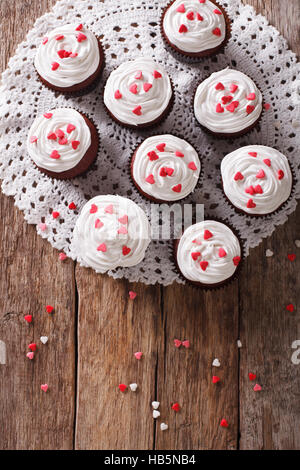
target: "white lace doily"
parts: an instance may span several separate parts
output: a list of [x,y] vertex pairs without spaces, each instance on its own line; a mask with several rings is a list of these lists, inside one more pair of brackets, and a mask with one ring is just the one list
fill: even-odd
[[[300,119],[300,66],[294,53],[288,50],[286,42],[264,17],[256,15],[252,7],[242,5],[239,0],[218,0],[226,9],[233,21],[231,38],[225,52],[215,57],[197,61],[180,59],[172,55],[166,48],[160,34],[159,18],[167,0],[107,0],[104,4],[96,0],[83,1],[63,0],[57,3],[53,10],[37,20],[35,25],[17,51],[3,75],[3,85],[0,92],[0,177],[3,181],[2,188],[4,194],[14,196],[16,205],[23,211],[27,222],[32,224],[47,223],[47,230],[39,233],[55,247],[76,260],[76,253],[72,252],[72,233],[78,213],[68,209],[68,204],[74,200],[79,211],[87,200],[98,194],[117,194],[128,197],[149,209],[147,204],[133,187],[128,174],[128,163],[132,150],[141,137],[151,136],[151,131],[132,131],[121,128],[109,118],[103,108],[102,99],[103,86],[110,72],[123,61],[142,55],[150,56],[165,66],[173,80],[176,95],[173,111],[166,121],[155,129],[155,133],[171,132],[184,136],[200,151],[203,168],[202,184],[185,202],[204,202],[206,217],[228,218],[245,240],[246,252],[272,233],[277,225],[284,223],[296,207],[296,199],[300,194],[300,182],[296,181],[292,198],[279,213],[263,219],[257,219],[237,214],[225,200],[221,189],[219,165],[223,155],[243,145],[260,144],[277,147],[281,152],[287,155],[296,174],[299,169],[300,134],[295,127]],[[33,165],[26,151],[26,138],[33,118],[53,107],[71,106],[91,116],[98,126],[101,134],[101,152],[96,166],[84,176],[68,182],[54,180],[42,175]],[[93,92],[81,98],[67,98],[49,91],[38,81],[33,64],[36,49],[47,31],[67,22],[82,22],[102,39],[106,56],[106,66],[101,82]],[[263,115],[260,127],[247,136],[230,141],[219,141],[205,134],[195,123],[192,102],[195,85],[211,73],[227,66],[238,69],[255,79],[271,109]],[[144,262],[133,268],[120,269],[109,274],[116,278],[125,277],[131,281],[141,281],[148,284],[157,282],[167,285],[179,280],[171,255],[171,243],[153,241]],[[51,210],[60,211],[60,219],[52,219]]]

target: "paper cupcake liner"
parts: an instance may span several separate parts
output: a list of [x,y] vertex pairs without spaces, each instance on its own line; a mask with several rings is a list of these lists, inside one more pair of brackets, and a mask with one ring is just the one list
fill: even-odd
[[[105,84],[102,91],[102,103],[107,114],[109,118],[110,118],[119,125],[124,128],[133,130],[138,131],[148,131],[155,128],[166,120],[172,110],[175,103],[175,89],[172,78],[168,75],[170,80],[172,91],[172,95],[168,104],[166,108],[161,115],[152,122],[143,124],[136,126],[124,123],[118,120],[110,111],[105,104],[104,99],[104,94],[106,83]],[[119,67],[117,67],[113,70],[115,70]]]
[[[101,146],[100,131],[98,126],[94,121],[88,114],[84,113],[80,110],[72,106],[65,106],[65,108],[75,110],[80,114],[90,121],[95,128],[98,136],[98,150],[95,158],[94,159],[86,169],[80,173],[76,174],[75,176],[67,177],[60,177],[58,172],[54,177],[54,172],[50,172],[51,176],[48,171],[49,170],[44,170],[36,165],[36,164],[29,155],[30,159],[34,166],[38,169],[40,173],[49,177],[50,178],[59,180],[64,181],[72,180],[76,178],[84,175],[89,171],[91,170],[93,166],[98,160],[100,156]],[[65,170],[67,171],[71,171],[84,159],[86,154],[85,154],[77,165],[69,170]]]
[[[50,83],[46,82],[43,78],[37,71],[35,67],[34,68],[36,75],[38,79],[42,84],[44,86],[55,94],[60,95],[64,95],[68,97],[80,97],[90,93],[97,87],[101,79],[102,75],[105,65],[106,60],[104,50],[101,41],[98,36],[96,36],[98,43],[100,55],[101,66],[94,80],[88,85],[79,90],[75,91],[66,90],[62,89],[56,89],[52,87]],[[79,84],[75,84],[74,86],[81,85]]]
[[197,144],[193,144],[188,140],[180,133],[175,133],[171,132],[171,136],[172,135],[186,141],[188,143],[196,150],[200,162],[201,168],[198,180],[196,185],[193,191],[186,196],[184,198],[172,201],[160,200],[150,196],[146,195],[138,186],[133,177],[132,172],[132,161],[134,154],[140,146],[147,138],[155,136],[162,135],[162,132],[155,132],[149,136],[139,140],[138,144],[132,147],[131,152],[131,156],[129,160],[129,164],[127,169],[127,173],[128,173],[132,183],[133,183],[133,188],[138,194],[142,196],[145,201],[152,202],[160,204],[171,204],[182,203],[188,199],[188,198],[192,197],[197,188],[201,187],[203,183],[203,173],[204,175],[203,166],[202,156],[199,150]]
[[228,42],[231,37],[232,28],[231,27],[231,21],[225,9],[214,0],[209,0],[214,4],[221,10],[224,16],[225,21],[226,25],[226,33],[224,41],[220,45],[215,48],[205,51],[198,53],[189,53],[181,50],[174,45],[172,45],[170,41],[166,35],[164,30],[163,23],[166,12],[172,5],[176,0],[171,0],[162,10],[160,21],[160,29],[161,35],[169,52],[177,59],[187,58],[194,59],[197,61],[201,60],[202,58],[211,57],[223,52],[228,43]]
[[207,291],[214,291],[222,289],[233,283],[233,282],[239,278],[246,257],[245,252],[245,242],[240,233],[227,219],[222,219],[214,217],[210,218],[207,217],[203,220],[213,220],[221,223],[225,225],[230,228],[239,241],[241,249],[241,260],[234,273],[231,277],[225,280],[220,283],[214,285],[210,285],[200,284],[196,282],[188,280],[189,279],[185,278],[180,269],[177,260],[177,250],[180,239],[173,240],[172,255],[171,261],[172,261],[176,269],[179,278],[187,284],[197,289],[201,289]]

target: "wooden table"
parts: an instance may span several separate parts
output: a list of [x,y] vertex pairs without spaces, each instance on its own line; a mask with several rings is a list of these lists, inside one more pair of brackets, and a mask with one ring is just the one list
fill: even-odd
[[[293,340],[300,339],[299,309],[292,313],[286,311],[286,305],[292,303],[300,308],[300,292],[297,284],[300,267],[300,252],[292,264],[286,254],[297,251],[293,241],[300,238],[300,208],[290,217],[288,222],[260,245],[247,259],[243,277],[224,290],[208,293],[177,285],[165,288],[157,286],[131,285],[125,280],[116,281],[80,267],[70,260],[60,263],[56,250],[36,234],[35,227],[27,225],[21,212],[14,208],[13,199],[0,195],[0,248],[0,339],[7,344],[7,364],[0,366],[0,449],[300,449],[300,366],[291,362]],[[1,0],[0,5],[1,24],[0,49],[1,70],[5,69],[9,58],[35,20],[54,4],[56,0]],[[300,46],[298,39],[300,0],[245,0],[268,18],[289,41],[291,47],[299,54]],[[152,417],[151,401],[155,399],[160,400],[162,420],[169,425],[169,430],[163,433]],[[139,384],[138,391],[123,394],[117,389],[120,382]],[[27,346],[33,340],[38,343],[38,351],[33,362],[26,358]],[[263,390],[256,394],[248,377],[248,372],[255,372]],[[173,338],[189,339],[191,349],[175,349]],[[29,326],[23,318],[28,311],[34,314],[34,323]],[[183,409],[177,414],[169,406],[177,400]],[[135,301],[130,301],[127,294],[131,288],[139,293]],[[55,305],[55,313],[51,315],[45,313],[46,304]],[[217,357],[222,365],[218,370],[211,367],[212,360]],[[221,418],[226,418],[230,424],[227,430],[219,426]],[[267,259],[264,253],[268,247],[274,250],[275,256]],[[47,335],[50,341],[44,346],[39,342],[40,335]],[[222,377],[218,386],[212,384],[213,373]],[[140,362],[132,354],[140,350],[145,354]],[[49,391],[45,394],[40,389],[41,383],[49,383]],[[237,348],[238,337],[242,343],[242,349]]]

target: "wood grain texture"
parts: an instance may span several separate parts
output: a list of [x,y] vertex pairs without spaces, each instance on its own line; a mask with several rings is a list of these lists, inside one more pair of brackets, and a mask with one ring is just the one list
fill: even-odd
[[[299,259],[292,264],[286,260],[287,251],[295,251],[293,240],[300,237],[299,222],[300,209],[269,239],[253,250],[246,262],[242,278],[224,290],[206,293],[192,288],[175,285],[165,288],[156,286],[130,285],[124,280],[117,281],[76,266],[72,261],[62,264],[57,261],[57,253],[48,243],[37,236],[34,228],[26,224],[21,213],[14,208],[12,200],[1,195],[0,245],[0,339],[5,341],[8,349],[8,362],[6,366],[0,365],[0,402],[5,404],[0,411],[0,427],[7,430],[0,437],[0,448],[23,449],[63,449],[237,449],[299,449],[299,367],[291,363],[291,343],[299,338],[299,314],[286,312],[285,305],[290,302],[300,306],[298,283]],[[16,47],[35,20],[54,4],[55,0],[0,0],[1,27],[0,34],[0,61],[2,71]],[[283,33],[296,53],[300,53],[298,20],[300,8],[299,0],[249,0],[244,2],[252,5]],[[42,335],[49,335],[49,344],[40,346],[33,364],[25,356],[28,343]],[[263,391],[256,394],[246,375],[251,371],[256,372]],[[161,402],[161,420],[156,423],[152,417],[151,402],[154,398]],[[120,382],[138,384],[138,391],[122,393],[117,389]],[[191,349],[175,349],[173,339],[190,339]],[[47,302],[60,306],[52,318],[42,309]],[[30,327],[23,321],[23,314],[30,310],[35,314],[36,321]],[[219,421],[224,417],[229,420],[229,429],[219,428]],[[211,368],[211,362],[216,356],[222,361],[219,369]],[[138,291],[138,296],[134,302],[128,299],[129,289]],[[39,387],[42,382],[49,382],[49,392],[43,394]],[[266,248],[272,248],[276,256],[270,259],[264,257]],[[175,400],[183,407],[177,414],[170,408]],[[221,383],[215,386],[211,383],[212,374],[221,376]],[[158,429],[161,421],[168,423],[170,429],[163,433]],[[135,360],[133,353],[140,350],[145,354],[141,361]],[[235,342],[240,335],[244,347],[239,352]]]

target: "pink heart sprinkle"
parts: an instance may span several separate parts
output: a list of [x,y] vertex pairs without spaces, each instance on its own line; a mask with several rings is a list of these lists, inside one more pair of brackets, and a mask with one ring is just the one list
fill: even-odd
[[122,97],[122,95],[119,90],[116,90],[115,94],[114,95],[115,99],[121,99]]
[[31,136],[30,139],[30,143],[34,143],[37,142],[38,138],[35,136]]
[[248,100],[252,101],[256,99],[256,94],[255,93],[251,93],[247,96],[247,100]]
[[186,9],[185,11],[185,7],[184,4],[181,4],[177,9],[176,11],[180,13],[185,13]]
[[118,234],[124,234],[124,235],[128,233],[127,228],[125,226],[121,226],[118,230]]
[[65,135],[64,131],[60,130],[62,129],[57,129],[56,134],[57,137],[59,138],[63,138]]
[[129,296],[131,300],[134,300],[136,298],[137,294],[137,293],[133,291],[129,291]]
[[235,107],[234,103],[229,104],[231,105],[226,106],[226,110],[227,110],[232,113],[234,113],[234,112],[236,108],[236,105]]
[[41,386],[41,390],[45,392],[47,392],[48,388],[48,385],[46,384],[42,384]]
[[233,97],[229,95],[227,97],[226,95],[221,98],[222,104],[224,104],[224,105],[231,102],[233,99]]
[[263,390],[262,389],[262,387],[258,384],[256,384],[253,389],[255,392]]
[[146,182],[148,182],[150,184],[154,184],[155,182],[153,174],[151,174],[146,178]]
[[161,152],[164,152],[166,145],[165,143],[160,143],[162,144],[158,144],[156,147],[157,150]]
[[60,159],[61,156],[60,155],[57,150],[53,150],[50,156],[50,158],[55,159]]
[[175,153],[176,156],[182,158],[184,157],[184,155],[181,151],[177,150]]
[[174,169],[172,168],[167,167],[166,170],[167,176],[172,176],[174,172]]
[[235,84],[231,84],[230,87],[230,91],[231,93],[235,93],[237,91],[238,87],[239,86]]
[[123,216],[118,219],[118,220],[120,223],[126,225],[128,222],[128,216],[126,215]]
[[65,261],[67,259],[67,255],[66,254],[62,252],[62,253],[59,254],[59,257],[60,261]]
[[252,195],[256,194],[255,193],[254,187],[252,185],[248,187],[245,189],[245,191],[246,193]]
[[43,116],[47,119],[48,119],[52,118],[53,114],[51,113],[45,113]]
[[78,55],[78,53],[71,53],[70,56],[72,58],[76,58]]
[[152,84],[148,83],[144,83],[143,86],[145,92],[147,92],[152,88]]
[[129,91],[134,94],[137,94],[137,86],[136,84],[132,84],[129,88]]
[[44,223],[40,223],[38,226],[41,231],[45,231],[47,229],[47,225]]
[[34,352],[28,352],[26,355],[28,359],[32,360],[34,357]]
[[265,177],[265,173],[264,170],[261,169],[256,175],[256,178],[261,179]]
[[97,248],[97,251],[102,252],[106,253],[105,252],[107,251],[107,247],[105,243],[100,244]]
[[263,194],[263,190],[261,186],[260,185],[256,185],[254,188],[255,193],[258,194]]
[[77,128],[72,124],[68,124],[67,129],[67,133],[69,134],[74,130]]
[[98,229],[102,228],[104,226],[103,222],[99,219],[96,219],[95,224],[95,228]]
[[190,344],[189,340],[186,340],[182,342],[182,344],[185,348],[189,349],[187,348],[190,348]]
[[218,253],[220,258],[226,257],[227,256],[227,252],[222,248],[219,249],[219,253]]
[[222,107],[220,103],[219,102],[216,106],[216,112],[218,113],[222,113],[224,112],[224,108]]
[[42,42],[43,46],[44,45],[48,42],[48,38],[46,37],[45,37]]
[[90,209],[90,213],[93,214],[97,212],[98,210],[98,209],[97,205],[93,204],[92,204]]
[[133,113],[139,116],[142,115],[141,109],[142,109],[140,105],[136,107],[132,110]]
[[50,132],[47,137],[49,140],[56,140],[57,138],[56,133],[52,132]]
[[267,166],[271,167],[271,160],[269,159],[264,159],[263,161]]
[[162,74],[156,70],[154,70],[153,75],[155,79],[157,79],[162,78]]
[[143,353],[141,352],[137,352],[133,354],[135,355],[133,356],[135,356],[137,360],[140,360],[142,357]]
[[80,141],[72,141],[71,144],[73,149],[76,150],[80,144]]
[[113,214],[114,210],[112,203],[111,205],[109,205],[104,209],[105,213]]
[[143,75],[142,76],[142,71],[138,71],[135,76],[134,78],[139,80],[142,79]]
[[174,343],[176,348],[178,348],[182,345],[182,341],[178,340],[179,339],[174,339]]
[[66,137],[64,137],[60,139],[59,138],[58,143],[60,145],[67,145],[68,143],[68,141]]
[[192,170],[192,171],[196,171],[197,169],[197,168],[194,162],[190,162],[188,165],[188,168]]

